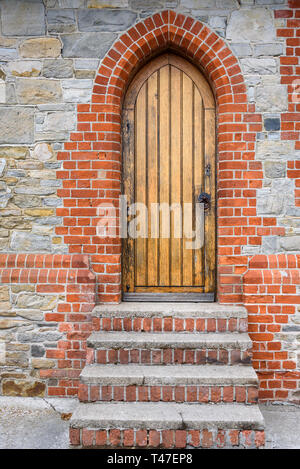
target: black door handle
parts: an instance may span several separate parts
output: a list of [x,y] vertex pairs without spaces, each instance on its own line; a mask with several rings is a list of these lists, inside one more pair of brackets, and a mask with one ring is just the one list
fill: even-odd
[[207,192],[203,192],[199,194],[198,199],[198,203],[203,203],[204,205],[204,211],[207,211],[210,207],[211,202],[211,198],[210,194],[206,193]]

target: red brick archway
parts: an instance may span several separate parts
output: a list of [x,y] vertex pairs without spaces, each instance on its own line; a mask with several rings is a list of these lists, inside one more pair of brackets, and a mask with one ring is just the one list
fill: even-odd
[[145,19],[130,29],[118,39],[103,60],[95,80],[91,104],[78,104],[78,131],[71,134],[71,141],[65,144],[64,151],[57,156],[63,161],[63,170],[58,172],[58,178],[63,179],[63,189],[58,190],[58,195],[64,198],[64,208],[57,209],[57,215],[64,217],[64,226],[57,229],[69,246],[70,253],[90,254],[92,268],[97,276],[98,302],[119,302],[121,297],[121,244],[118,239],[96,237],[97,207],[102,202],[117,203],[120,192],[121,168],[121,121],[122,101],[127,87],[137,70],[155,55],[167,49],[172,49],[190,60],[203,71],[210,83],[216,98],[218,113],[218,267],[218,301],[230,303],[242,302],[241,287],[241,277],[247,268],[248,256],[242,254],[242,245],[260,244],[256,226],[262,222],[256,218],[255,198],[256,188],[261,187],[261,163],[253,161],[256,132],[261,130],[261,116],[255,113],[254,104],[248,104],[245,83],[237,60],[223,40],[206,26],[190,17],[169,10]]

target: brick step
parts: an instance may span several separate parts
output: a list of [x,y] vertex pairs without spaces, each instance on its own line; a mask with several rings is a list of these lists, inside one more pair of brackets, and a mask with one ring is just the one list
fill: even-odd
[[161,401],[168,402],[210,402],[214,403],[225,402],[244,402],[248,404],[253,404],[257,402],[258,392],[258,381],[257,376],[253,368],[246,366],[221,366],[205,365],[201,366],[189,365],[175,365],[168,367],[163,366],[127,365],[105,365],[94,364],[84,367],[80,377],[81,382],[79,388],[79,401],[86,402],[104,401],[153,402]]
[[247,332],[247,310],[243,307],[210,303],[143,303],[126,302],[116,305],[101,305],[96,307],[93,312],[93,320],[94,330],[99,331],[115,331],[176,332],[186,331],[193,332]]
[[175,448],[245,448],[264,447],[264,423],[263,418],[257,405],[249,406],[242,404],[225,404],[215,405],[164,403],[127,403],[79,403],[70,421],[70,442],[73,447],[125,448]]
[[247,333],[225,333],[221,334],[209,333],[168,333],[112,332],[93,332],[87,342],[87,346],[94,349],[94,360],[96,363],[103,364],[107,363],[116,364],[138,363],[152,365],[156,365],[163,364],[167,365],[176,364],[225,364],[232,365],[241,363],[246,364],[251,364],[251,353],[252,343]]

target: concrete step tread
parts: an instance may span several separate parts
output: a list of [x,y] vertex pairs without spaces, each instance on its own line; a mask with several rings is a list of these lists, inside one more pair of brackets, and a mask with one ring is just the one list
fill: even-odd
[[201,333],[181,332],[177,333],[169,332],[114,332],[101,331],[92,333],[87,342],[88,346],[96,348],[114,348],[112,349],[128,348],[132,349],[137,348],[183,348],[187,349],[206,348],[222,349],[226,348],[230,348],[246,350],[252,348],[252,343],[247,333]]
[[160,430],[165,429],[233,429],[264,430],[264,421],[258,405],[230,404],[192,404],[162,403],[126,402],[106,403],[80,403],[76,409],[70,421],[71,427],[100,429],[119,428],[152,429]]
[[247,385],[258,386],[258,379],[253,367],[234,365],[230,366],[226,365],[220,365],[216,366],[212,365],[172,365],[167,367],[163,365],[154,365],[150,366],[144,365],[129,364],[124,365],[120,364],[115,365],[109,364],[102,365],[98,364],[86,365],[81,374],[81,382],[88,384],[124,386],[135,385],[193,385],[197,384],[202,385]]
[[169,316],[185,318],[199,317],[204,318],[218,319],[232,318],[247,318],[247,310],[242,306],[227,305],[216,303],[166,303],[132,302],[123,302],[119,304],[107,304],[97,305],[93,311],[93,315],[99,317],[153,317],[157,316],[164,317],[169,317]]

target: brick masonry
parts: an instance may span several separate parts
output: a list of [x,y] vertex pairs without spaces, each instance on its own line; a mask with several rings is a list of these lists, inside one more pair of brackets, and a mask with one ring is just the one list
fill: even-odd
[[203,385],[191,386],[187,385],[181,386],[137,386],[132,385],[128,386],[100,386],[80,383],[79,388],[78,397],[81,402],[112,401],[120,402],[124,401],[129,402],[177,402],[222,403],[235,402],[251,404],[258,402],[257,388],[253,386],[213,386]]
[[0,292],[0,337],[5,354],[1,371],[1,393],[12,395],[75,395],[78,388],[78,376],[86,358],[86,339],[93,328],[91,312],[96,301],[120,301],[120,271],[121,247],[119,241],[96,237],[97,205],[104,201],[116,204],[120,191],[121,167],[121,106],[126,86],[138,68],[155,54],[169,48],[190,59],[208,78],[216,97],[218,112],[218,302],[245,304],[249,312],[249,328],[253,344],[253,360],[261,381],[260,399],[299,401],[299,312],[300,188],[299,105],[296,101],[299,72],[299,34],[300,6],[298,1],[229,1],[225,3],[218,0],[193,2],[189,0],[152,2],[153,8],[145,7],[144,1],[105,2],[105,9],[101,0],[51,0],[35,2],[4,0],[1,4],[0,68],[0,214],[1,283]]
[[207,448],[228,448],[233,449],[237,447],[249,449],[259,448],[264,446],[265,438],[263,431],[240,430],[216,430],[212,431],[204,430],[152,430],[114,429],[110,430],[76,429],[70,428],[70,440],[71,444],[77,447],[90,448],[94,447],[103,448],[146,448],[184,448],[188,449]]

